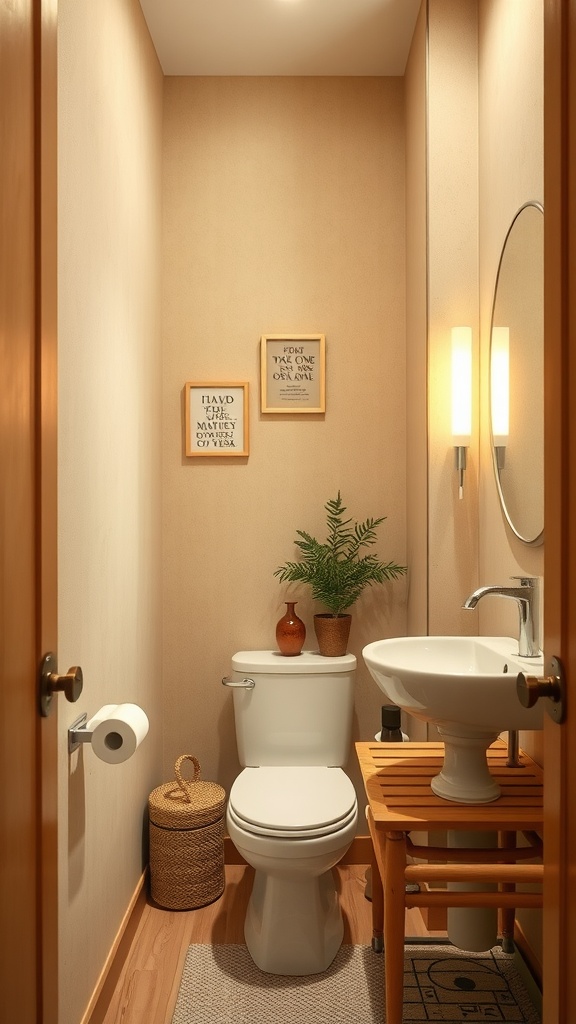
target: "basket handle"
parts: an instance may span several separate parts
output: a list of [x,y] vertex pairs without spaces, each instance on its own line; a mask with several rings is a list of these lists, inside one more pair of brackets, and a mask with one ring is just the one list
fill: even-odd
[[[188,754],[184,754],[179,757],[175,764],[175,772],[176,780],[185,797],[187,802],[191,802],[189,788],[192,784],[199,780],[200,772],[200,765],[196,757]],[[194,776],[192,780],[185,780],[181,773],[181,765],[186,760],[192,761],[194,768]]]

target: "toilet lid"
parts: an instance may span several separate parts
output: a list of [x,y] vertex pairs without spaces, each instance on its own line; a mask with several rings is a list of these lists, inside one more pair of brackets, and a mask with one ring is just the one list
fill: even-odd
[[232,817],[242,828],[259,833],[298,837],[321,835],[337,831],[354,818],[357,804],[355,790],[350,780],[340,768],[300,767],[273,767],[245,768],[235,781],[230,792],[229,809]]

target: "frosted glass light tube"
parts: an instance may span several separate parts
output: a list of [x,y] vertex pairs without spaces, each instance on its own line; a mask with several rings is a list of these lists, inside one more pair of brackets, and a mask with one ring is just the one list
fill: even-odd
[[472,429],[472,327],[454,327],[452,331],[452,428],[453,442],[455,446],[466,446],[470,444]]

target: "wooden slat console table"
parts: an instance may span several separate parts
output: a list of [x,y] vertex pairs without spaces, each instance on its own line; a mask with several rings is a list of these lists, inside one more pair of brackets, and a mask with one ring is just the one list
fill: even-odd
[[[430,787],[431,779],[441,770],[444,750],[442,743],[356,743],[356,749],[368,800],[367,816],[372,842],[372,906],[374,949],[383,949],[386,986],[386,1024],[402,1024],[404,961],[404,927],[406,907],[504,907],[504,936],[513,935],[514,907],[542,907],[541,892],[516,892],[516,883],[542,883],[543,864],[517,863],[523,861],[542,857],[541,831],[543,826],[542,771],[523,751],[519,756],[523,767],[507,768],[505,744],[499,740],[487,751],[489,768],[503,790],[500,798],[488,804],[474,805],[451,802],[435,796]],[[449,851],[450,863],[446,863],[446,848],[414,845],[407,834],[412,831],[435,831],[439,830],[498,831],[500,844],[494,850],[457,848]],[[429,882],[498,883],[498,891],[450,891],[446,889],[427,890]],[[418,883],[423,891],[406,892],[406,883]],[[442,863],[410,864],[407,858],[415,858]],[[522,833],[528,845],[516,845],[517,833]]]

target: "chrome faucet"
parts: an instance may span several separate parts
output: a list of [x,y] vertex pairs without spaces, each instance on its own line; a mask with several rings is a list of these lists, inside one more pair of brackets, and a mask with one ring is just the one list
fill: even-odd
[[533,577],[520,576],[510,578],[519,581],[519,586],[486,586],[478,588],[464,602],[463,609],[474,609],[482,597],[492,595],[513,599],[517,602],[519,610],[519,649],[518,653],[520,657],[535,658],[540,655],[538,622],[539,610],[539,577]]

